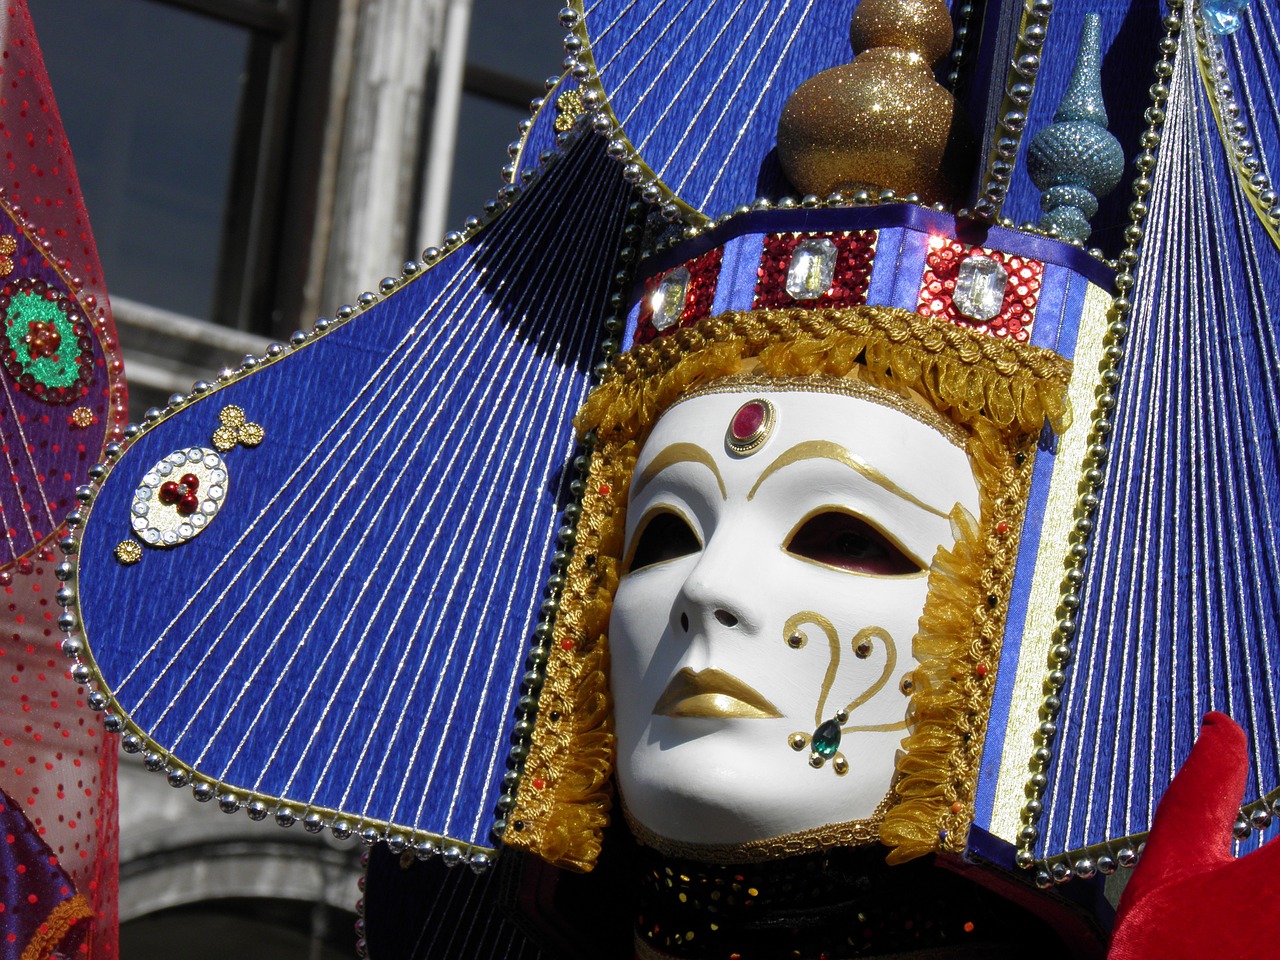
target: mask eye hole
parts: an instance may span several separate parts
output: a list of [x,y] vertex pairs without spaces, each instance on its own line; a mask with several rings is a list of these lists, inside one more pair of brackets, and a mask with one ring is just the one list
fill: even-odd
[[919,573],[923,568],[868,522],[851,514],[830,510],[811,517],[793,533],[785,547],[788,553],[827,565],[851,571],[881,576],[901,576]]
[[633,572],[642,568],[699,552],[701,545],[695,532],[683,517],[670,511],[660,511],[643,520],[632,554],[628,572]]

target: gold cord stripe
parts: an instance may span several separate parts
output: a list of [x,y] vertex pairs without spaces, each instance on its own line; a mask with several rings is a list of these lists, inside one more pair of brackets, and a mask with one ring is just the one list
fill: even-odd
[[82,895],[77,894],[56,906],[46,918],[21,954],[20,960],[49,960],[76,923],[94,918],[94,913],[90,905]]

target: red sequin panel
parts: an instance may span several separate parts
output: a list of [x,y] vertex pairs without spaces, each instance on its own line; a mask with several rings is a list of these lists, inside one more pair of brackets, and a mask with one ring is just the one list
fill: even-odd
[[[917,312],[921,315],[945,321],[999,337],[1025,342],[1030,338],[1044,270],[1043,262],[981,247],[972,247],[952,239],[933,237],[930,241],[919,297]],[[960,313],[952,299],[960,265],[971,256],[987,257],[1001,264],[1008,275],[1000,313],[985,321],[978,321]]]
[[651,278],[646,283],[635,338],[635,345],[648,343],[656,338],[690,326],[711,314],[716,293],[723,252],[721,248],[715,248],[682,265],[690,274],[689,287],[684,309],[678,322],[660,332],[653,324],[653,297],[663,279],[678,267]]
[[[807,307],[812,308],[845,307],[865,304],[876,247],[877,232],[873,230],[800,234],[773,234],[766,237],[759,267],[753,308]],[[787,279],[795,248],[802,242],[811,239],[826,239],[835,244],[837,255],[831,288],[817,299],[799,300],[787,293]]]

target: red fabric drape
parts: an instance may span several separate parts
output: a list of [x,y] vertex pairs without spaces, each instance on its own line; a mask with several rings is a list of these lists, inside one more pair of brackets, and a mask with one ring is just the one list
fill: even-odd
[[1108,960],[1270,960],[1280,954],[1280,910],[1274,901],[1280,846],[1274,841],[1239,859],[1232,856],[1233,829],[1245,786],[1247,770],[1246,738],[1240,727],[1222,713],[1209,713],[1204,718],[1200,738],[1159,804],[1143,855],[1120,901]]
[[[72,680],[58,625],[58,527],[75,505],[72,492],[124,425],[127,413],[121,360],[97,252],[72,159],[25,2],[18,0],[0,5],[0,361],[0,612],[0,833],[6,865],[0,881],[0,959],[35,960],[62,955],[103,960],[117,955],[116,742],[104,734],[101,717],[87,709],[86,692]],[[34,282],[41,297],[60,298],[75,334],[14,308]],[[51,363],[79,373],[70,388],[49,389]]]

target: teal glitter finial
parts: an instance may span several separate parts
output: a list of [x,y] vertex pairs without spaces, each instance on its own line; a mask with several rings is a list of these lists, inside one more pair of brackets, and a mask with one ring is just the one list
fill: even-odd
[[1028,172],[1034,184],[1042,190],[1040,228],[1054,230],[1065,239],[1083,244],[1092,232],[1089,220],[1097,211],[1099,199],[1112,191],[1120,181],[1124,165],[1124,157],[1119,142],[1107,129],[1108,120],[1101,87],[1100,17],[1096,13],[1085,16],[1075,68],[1068,88],[1050,125],[1042,129],[1032,140],[1028,153]]

